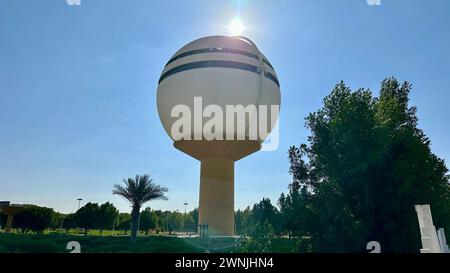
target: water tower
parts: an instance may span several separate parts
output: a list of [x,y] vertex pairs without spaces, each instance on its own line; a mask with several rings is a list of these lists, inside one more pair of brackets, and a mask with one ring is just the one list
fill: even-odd
[[208,235],[227,236],[234,236],[234,162],[261,149],[261,143],[265,140],[277,121],[280,102],[280,89],[277,76],[272,65],[251,40],[243,37],[210,36],[198,39],[186,45],[176,52],[166,65],[160,76],[157,93],[157,104],[159,116],[165,130],[174,142],[174,147],[201,162],[198,226],[208,226]]

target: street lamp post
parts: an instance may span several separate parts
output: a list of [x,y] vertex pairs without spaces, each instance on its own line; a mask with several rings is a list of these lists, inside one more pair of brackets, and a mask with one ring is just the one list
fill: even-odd
[[[184,204],[184,218],[186,221],[186,207],[188,204],[186,201]],[[189,232],[185,225],[184,224],[184,228],[186,228],[186,229],[187,234],[186,232],[187,236]]]
[[64,221],[66,217],[67,216],[64,216],[61,222],[60,229],[60,236],[62,233]]
[[81,198],[76,199],[78,200],[78,209],[79,211],[81,201],[84,199]]

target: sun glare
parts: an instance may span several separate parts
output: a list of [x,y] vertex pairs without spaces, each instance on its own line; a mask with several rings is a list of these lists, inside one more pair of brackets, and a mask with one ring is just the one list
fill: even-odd
[[233,19],[228,26],[227,25],[229,31],[232,36],[238,36],[242,34],[245,29],[245,28],[241,20],[237,17]]

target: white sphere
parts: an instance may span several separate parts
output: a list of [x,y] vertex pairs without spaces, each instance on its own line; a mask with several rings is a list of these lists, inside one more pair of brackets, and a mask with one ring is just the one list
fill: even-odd
[[[280,105],[280,89],[277,76],[271,64],[250,40],[240,37],[211,36],[198,39],[186,45],[174,54],[162,71],[157,90],[157,101],[158,113],[165,130],[174,141],[179,140],[173,133],[173,125],[179,118],[172,115],[173,108],[178,105],[186,105],[191,111],[191,128],[183,133],[183,139],[194,139],[196,135],[202,135],[203,126],[208,122],[209,118],[205,116],[201,121],[200,126],[194,124],[194,97],[202,99],[203,110],[209,105],[217,105],[223,110],[223,128],[217,127],[215,131],[224,136],[234,133],[235,138],[249,138],[249,121],[262,118],[259,110],[267,106],[268,120],[267,129],[269,133],[274,126],[278,117],[278,111],[271,117],[271,107]],[[241,105],[245,107],[252,105],[256,106],[256,111],[249,111],[249,118],[246,122],[246,129],[244,134],[235,127],[226,126],[226,105],[232,106]],[[268,136],[258,133],[257,140],[261,142]],[[246,108],[250,110],[254,108]]]

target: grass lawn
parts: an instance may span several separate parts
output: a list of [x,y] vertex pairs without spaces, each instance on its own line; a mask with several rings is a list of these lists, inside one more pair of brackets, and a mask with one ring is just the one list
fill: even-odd
[[[78,241],[81,246],[81,252],[86,253],[189,253],[204,252],[207,250],[211,252],[232,252],[234,248],[234,239],[230,238],[213,239],[195,238],[179,238],[168,236],[144,236],[138,237],[137,242],[133,244],[128,236],[95,236],[45,234],[38,235],[28,234],[0,234],[0,252],[12,252],[53,253],[53,252],[66,253],[70,251],[65,248],[69,241]],[[272,241],[273,252],[292,252],[295,246],[295,240],[281,238],[277,238]]]
[[108,253],[117,252],[129,252],[133,253],[146,252],[202,252],[202,249],[189,244],[187,241],[173,237],[163,236],[155,236],[139,237],[135,244],[131,243],[129,237],[125,236],[100,236],[64,235],[51,235],[13,234],[0,234],[0,252],[69,252],[66,248],[68,241],[79,241],[82,253],[97,252],[104,252]]

